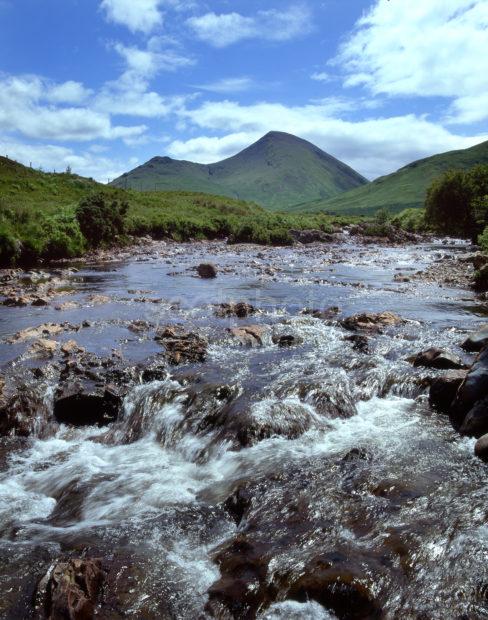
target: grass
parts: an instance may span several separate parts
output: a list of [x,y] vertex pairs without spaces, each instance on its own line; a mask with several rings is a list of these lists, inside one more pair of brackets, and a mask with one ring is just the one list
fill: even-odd
[[333,217],[322,214],[305,216],[298,214],[272,213],[255,204],[231,198],[188,191],[161,192],[157,191],[140,192],[102,185],[93,180],[66,173],[46,173],[28,168],[11,160],[0,157],[0,265],[33,264],[41,260],[82,256],[90,247],[81,232],[74,213],[80,200],[94,193],[103,191],[109,199],[126,200],[129,204],[127,219],[127,234],[137,236],[146,235],[177,240],[229,238],[232,242],[251,242],[265,244],[289,244],[293,241],[288,230],[316,228],[329,233],[334,225],[342,225],[358,219],[347,217]]

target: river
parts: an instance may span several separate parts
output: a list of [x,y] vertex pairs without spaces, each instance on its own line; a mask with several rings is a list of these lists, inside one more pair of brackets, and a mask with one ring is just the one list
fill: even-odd
[[[429,409],[426,380],[442,371],[414,367],[406,358],[432,346],[445,348],[469,363],[474,359],[458,347],[467,334],[484,321],[485,307],[469,290],[427,282],[414,274],[447,257],[468,251],[465,245],[432,243],[394,247],[350,244],[268,248],[217,243],[174,244],[154,243],[143,252],[120,261],[85,265],[62,275],[63,283],[56,304],[0,309],[0,358],[5,376],[29,371],[47,409],[28,437],[3,437],[0,450],[0,617],[9,619],[41,617],[33,604],[37,585],[52,563],[67,557],[102,558],[108,577],[95,617],[192,620],[196,618],[329,619],[370,618],[444,620],[488,618],[488,468],[473,456],[474,440],[459,436],[446,417]],[[171,366],[155,380],[131,384],[118,419],[107,426],[69,426],[53,422],[51,413],[61,358],[39,359],[27,353],[30,340],[7,341],[20,330],[49,322],[72,325],[53,337],[59,344],[74,339],[79,346],[100,357],[114,356],[139,365],[162,354],[162,343],[153,338],[159,327],[177,324],[209,342],[206,361]],[[404,320],[358,342],[339,321],[358,312],[394,312]],[[244,318],[215,316],[215,303],[250,302],[259,312]],[[252,324],[263,326],[258,347],[243,347],[227,330]],[[194,267],[208,260],[219,267],[216,279],[197,278]],[[338,308],[321,317],[302,311]]]

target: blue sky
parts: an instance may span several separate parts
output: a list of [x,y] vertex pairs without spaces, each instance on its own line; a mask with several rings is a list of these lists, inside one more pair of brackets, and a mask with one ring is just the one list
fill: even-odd
[[394,171],[410,161],[442,151],[464,148],[488,139],[488,1],[480,0],[207,0],[0,0],[0,153],[47,170],[64,170],[68,164],[78,173],[106,181],[158,154],[209,163],[232,155],[271,130],[288,131],[309,140],[371,178]]

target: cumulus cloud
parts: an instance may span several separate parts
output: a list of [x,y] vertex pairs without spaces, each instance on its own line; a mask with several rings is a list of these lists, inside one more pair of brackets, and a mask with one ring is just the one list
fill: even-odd
[[452,133],[440,125],[432,122],[422,116],[411,114],[387,118],[377,117],[359,121],[345,120],[335,115],[342,102],[328,99],[322,102],[292,107],[277,103],[262,102],[254,105],[244,106],[232,101],[204,102],[198,107],[179,112],[192,124],[208,133],[219,132],[223,137],[204,136],[186,141],[173,142],[169,147],[173,155],[202,162],[215,161],[229,155],[230,145],[234,143],[241,148],[272,129],[289,132],[309,140],[336,157],[344,161],[369,178],[389,173],[414,160],[452,149],[466,148],[487,139],[488,135],[463,136]]
[[85,88],[83,84],[75,81],[68,81],[60,84],[54,85],[47,90],[46,95],[47,100],[54,103],[60,103],[81,104],[94,92],[92,90]]
[[141,31],[146,34],[163,25],[163,17],[162,8],[171,8],[177,10],[183,10],[194,7],[196,3],[192,0],[102,0],[101,7],[105,13],[108,20],[118,24],[123,25],[133,32]]
[[255,83],[250,77],[235,77],[233,78],[225,78],[205,84],[195,85],[196,89],[217,93],[235,93],[247,91],[254,87]]
[[[129,126],[113,126],[109,115],[86,107],[65,107],[50,105],[53,91],[57,89],[37,76],[23,76],[11,77],[7,76],[0,79],[0,131],[21,134],[32,139],[41,139],[75,141],[85,141],[99,139],[132,138],[145,132],[145,125]],[[59,86],[61,93],[66,87],[66,83]],[[72,89],[68,82],[68,90]]]
[[488,74],[484,50],[488,50],[488,5],[485,0],[431,0],[422,3],[377,1],[371,10],[357,22],[354,32],[342,45],[335,62],[342,66],[346,74],[345,86],[364,86],[374,93],[395,96],[439,96],[457,99],[462,94],[459,102],[453,106],[451,111],[458,115],[451,117],[451,121],[466,122],[488,118],[488,107],[476,99],[488,92]]
[[312,27],[311,14],[307,6],[302,4],[292,6],[285,10],[265,10],[259,11],[253,16],[244,16],[236,12],[221,14],[210,12],[203,15],[189,18],[187,24],[199,39],[217,48],[222,48],[245,39],[258,38],[274,41],[286,41],[307,34]]
[[312,80],[322,82],[328,82],[332,80],[333,79],[331,75],[329,73],[325,72],[315,72],[310,76]]

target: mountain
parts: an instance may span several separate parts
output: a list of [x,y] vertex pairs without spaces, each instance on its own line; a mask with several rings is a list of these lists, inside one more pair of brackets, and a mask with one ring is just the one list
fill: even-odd
[[328,199],[346,191],[366,184],[367,180],[348,166],[307,141],[284,132],[270,132],[253,144],[234,156],[219,162],[207,165],[172,159],[168,157],[156,157],[113,181],[112,185],[123,188],[131,188],[144,191],[151,190],[187,190],[211,193],[254,202],[272,210],[288,210],[295,204]]
[[384,207],[393,212],[398,212],[406,208],[418,208],[424,206],[426,191],[434,179],[448,169],[468,169],[477,164],[488,164],[488,140],[473,147],[467,149],[448,152],[416,161],[389,175],[381,177],[370,183],[352,190],[330,199],[314,201],[307,204],[298,204],[291,210],[312,212],[325,211],[337,214],[370,214]]

